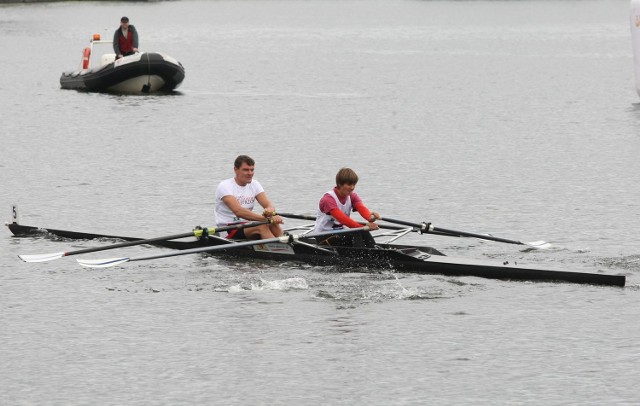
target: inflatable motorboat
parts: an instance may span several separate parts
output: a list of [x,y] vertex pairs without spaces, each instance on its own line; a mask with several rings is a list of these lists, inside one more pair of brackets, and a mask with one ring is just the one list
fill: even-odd
[[118,59],[113,51],[112,41],[101,40],[100,34],[94,34],[89,46],[84,48],[80,68],[74,71],[63,72],[60,78],[60,84],[63,89],[73,89],[81,91],[98,92],[135,93],[169,92],[177,88],[185,78],[185,70],[181,63],[172,57],[162,53],[152,52],[141,52]]

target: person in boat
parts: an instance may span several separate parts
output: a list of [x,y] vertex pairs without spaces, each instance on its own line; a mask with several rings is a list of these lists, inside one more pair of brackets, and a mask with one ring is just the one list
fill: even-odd
[[[356,211],[365,219],[370,230],[377,230],[378,226],[375,221],[382,218],[379,213],[370,211],[365,205],[362,200],[354,191],[358,180],[358,176],[354,170],[350,168],[341,168],[336,175],[336,186],[331,190],[325,193],[322,197],[319,202],[315,225],[312,233],[323,233],[328,231],[341,229],[345,227],[350,228],[356,228],[363,227],[363,225],[350,218],[350,212]],[[352,235],[342,235],[340,236],[333,236],[320,242],[331,245],[353,245],[355,242]],[[364,239],[363,243],[367,246],[374,244],[373,239],[369,233],[357,233],[360,238]]]
[[[282,236],[283,232],[280,225],[284,222],[282,217],[277,215],[274,207],[261,184],[254,178],[255,162],[252,158],[246,155],[240,155],[235,159],[234,166],[235,177],[221,181],[216,189],[215,200],[215,207],[216,223],[218,227],[253,221],[269,221],[269,224],[237,230],[231,230],[226,236],[227,238],[242,239],[264,239]],[[259,203],[264,211],[260,214],[253,211],[255,200]]]
[[129,17],[123,16],[120,21],[120,27],[115,31],[113,41],[113,46],[116,57],[118,59],[138,52],[138,33],[134,25],[129,24]]

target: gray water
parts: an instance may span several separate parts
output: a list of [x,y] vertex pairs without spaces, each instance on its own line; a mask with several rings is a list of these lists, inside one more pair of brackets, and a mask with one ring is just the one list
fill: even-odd
[[[500,258],[543,266],[627,275],[627,288],[551,283],[527,283],[320,267],[227,260],[196,255],[133,263],[105,270],[80,268],[73,257],[42,264],[21,263],[17,254],[55,252],[114,242],[60,241],[45,237],[14,239],[6,229],[0,236],[0,404],[112,405],[253,404],[640,404],[639,201],[640,104],[634,88],[627,1],[249,1],[81,2],[0,6],[1,91],[0,206],[9,222],[11,205],[17,203],[23,224],[108,234],[150,237],[187,232],[197,225],[213,225],[213,195],[218,181],[231,176],[233,159],[242,152],[257,159],[256,175],[280,211],[310,214],[340,167],[349,165],[361,175],[357,190],[370,208],[392,217],[525,241],[546,240],[554,245],[549,251],[525,251],[514,245],[412,234],[403,242],[433,246],[450,255],[471,258]],[[123,14],[140,30],[141,50],[165,52],[184,63],[187,79],[174,95],[130,96],[81,93],[59,89],[59,75],[78,66],[82,50],[94,32],[111,34]],[[85,256],[94,257],[152,255],[162,249],[144,246]]]

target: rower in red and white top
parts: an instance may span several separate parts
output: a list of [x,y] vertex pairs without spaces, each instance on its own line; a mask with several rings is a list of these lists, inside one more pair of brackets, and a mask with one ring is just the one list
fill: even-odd
[[336,175],[336,186],[331,190],[325,193],[319,202],[315,225],[313,233],[318,233],[345,228],[356,228],[364,226],[350,218],[350,212],[357,211],[367,222],[367,226],[372,230],[378,229],[378,225],[374,222],[382,217],[376,212],[371,212],[365,205],[360,197],[354,192],[358,179],[357,173],[349,168],[341,168]]

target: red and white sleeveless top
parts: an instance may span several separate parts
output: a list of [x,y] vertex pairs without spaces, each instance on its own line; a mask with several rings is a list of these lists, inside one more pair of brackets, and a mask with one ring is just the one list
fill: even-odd
[[[324,213],[320,210],[319,203],[316,219],[315,226],[311,234],[329,231],[343,228],[342,224],[337,221],[329,214]],[[340,202],[340,201],[334,190],[330,190],[323,196],[330,195],[334,199],[338,207],[345,215],[349,217],[352,210],[351,196],[347,196],[344,204]]]

